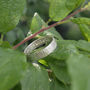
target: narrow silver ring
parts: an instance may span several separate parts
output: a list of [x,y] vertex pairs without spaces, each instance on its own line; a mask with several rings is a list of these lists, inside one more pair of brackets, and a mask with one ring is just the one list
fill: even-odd
[[24,52],[30,59],[31,60],[39,60],[49,55],[50,54],[56,49],[57,45],[56,41],[53,37],[48,35],[48,36],[43,37],[34,41],[30,44],[28,45],[24,51]]

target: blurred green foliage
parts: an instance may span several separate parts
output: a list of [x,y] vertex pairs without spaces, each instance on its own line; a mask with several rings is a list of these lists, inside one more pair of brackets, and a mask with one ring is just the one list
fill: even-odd
[[[81,32],[84,32],[84,33],[87,37],[85,38],[90,39],[89,36],[89,29],[87,29],[88,32],[85,32],[87,27],[88,27],[89,23],[86,27],[86,25],[81,26],[82,31],[80,32],[80,29],[77,24],[77,22],[76,20],[76,24],[71,22],[66,23],[58,26],[54,28],[50,28],[49,30],[45,31],[33,39],[20,46],[18,49],[20,50],[24,50],[27,45],[33,40],[42,36],[50,35],[54,36],[57,42],[57,47],[54,52],[49,55],[49,56],[44,58],[43,61],[39,61],[39,63],[35,64],[34,64],[32,60],[33,65],[29,64],[27,66],[31,65],[30,66],[30,69],[29,66],[26,75],[22,81],[21,79],[21,86],[19,84],[14,87],[13,90],[16,90],[21,87],[22,85],[22,90],[28,90],[28,88],[32,88],[34,90],[40,90],[40,88],[44,90],[49,90],[49,77],[50,77],[51,88],[52,86],[54,87],[50,89],[53,90],[70,90],[69,88],[73,83],[71,85],[71,82],[67,69],[66,65],[65,60],[67,61],[67,58],[71,55],[72,55],[67,63],[69,69],[68,69],[73,81],[75,81],[76,84],[75,83],[76,86],[74,87],[82,88],[77,90],[86,90],[81,87],[83,86],[85,89],[86,84],[88,83],[88,79],[90,75],[90,74],[87,74],[88,70],[88,66],[90,66],[88,62],[89,62],[90,52],[90,42],[88,42],[84,40],[80,40],[80,39],[84,39],[83,37]],[[28,36],[40,30],[41,28],[49,26],[47,24],[51,25],[52,24],[56,22],[52,21],[49,21],[51,22],[47,23],[50,19],[49,14],[49,5],[48,0],[26,0],[27,4],[23,12],[23,14],[18,25],[14,29],[10,31],[5,35],[4,39],[6,42],[3,42],[3,35],[1,35],[0,46],[6,48],[10,48],[18,43],[24,39]],[[3,77],[2,79],[3,74],[5,77],[8,76],[10,77],[7,79],[11,84],[9,85],[11,85],[14,79],[13,79],[8,75],[14,75],[11,77],[15,76],[15,84],[18,78],[18,80],[20,80],[19,76],[21,76],[20,70],[22,72],[25,67],[26,69],[26,59],[24,55],[22,53],[20,57],[20,53],[11,49],[4,49],[2,48],[0,49],[1,53],[1,67],[4,67],[2,68],[1,69],[1,81],[2,81],[6,82],[6,79]],[[90,17],[90,13],[89,11],[85,11],[74,16],[74,20],[77,17]],[[9,84],[5,83],[6,87],[5,87],[3,83],[1,82],[1,88],[4,88],[8,87],[8,85]],[[45,71],[46,67],[47,68],[53,71],[50,72],[52,74],[50,75],[49,75],[49,71]],[[63,8],[58,8],[58,12],[59,10],[60,9],[64,12]],[[43,66],[45,65],[45,68],[40,67],[39,64]],[[76,60],[77,63],[73,62],[72,59]],[[77,79],[78,76],[80,76],[80,82],[79,81],[79,79]],[[78,66],[78,70],[74,68]],[[82,79],[85,81],[84,83],[81,81]],[[52,11],[53,13],[53,8],[55,7],[52,7]],[[59,33],[58,33],[54,30],[57,30]],[[83,74],[81,78],[81,76],[80,75],[82,74],[81,71]],[[81,83],[79,84],[81,85],[76,85],[78,83]],[[53,2],[50,0],[49,0],[49,2]],[[64,39],[69,39],[67,40],[62,40]],[[74,72],[75,70],[75,73],[72,73],[72,71]],[[7,40],[8,41],[10,42],[8,44]],[[16,76],[15,73],[18,73]],[[78,40],[78,42],[76,41],[74,40]],[[85,62],[85,66],[83,66],[84,64]],[[77,65],[74,67],[72,66]],[[77,77],[76,76],[75,74],[77,74]],[[57,15],[56,12],[55,15]],[[64,15],[63,13],[62,17]],[[43,21],[46,21],[46,24],[45,22]],[[60,32],[61,35],[59,35]],[[13,67],[13,68],[10,67],[14,66]],[[83,72],[84,69],[85,72]],[[9,79],[11,80],[9,81],[8,79]],[[9,86],[9,87],[13,87],[11,86]],[[59,12],[59,14],[58,17],[60,14]],[[80,61],[82,60],[83,62]],[[23,70],[22,68],[23,65]],[[3,72],[6,71],[8,72]],[[86,79],[87,81],[84,80]],[[36,13],[37,11],[37,15]],[[21,61],[22,59],[22,63]],[[38,68],[37,66],[38,64]],[[81,69],[80,67],[81,65]],[[28,82],[28,86],[27,84]]]

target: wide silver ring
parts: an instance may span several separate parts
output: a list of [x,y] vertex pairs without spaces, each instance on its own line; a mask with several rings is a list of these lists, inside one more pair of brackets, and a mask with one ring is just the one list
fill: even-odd
[[30,59],[31,60],[39,60],[49,55],[50,54],[56,49],[57,45],[56,40],[55,41],[54,37],[48,35],[48,36],[43,37],[34,41],[25,48],[24,52]]

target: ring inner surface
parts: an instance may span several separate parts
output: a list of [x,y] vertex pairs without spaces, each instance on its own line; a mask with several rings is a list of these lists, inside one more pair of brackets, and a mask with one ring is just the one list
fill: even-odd
[[51,42],[52,41],[52,37],[47,37],[39,39],[37,41],[32,44],[35,44],[35,47],[30,54],[35,52],[38,51],[42,50],[43,49],[48,46]]

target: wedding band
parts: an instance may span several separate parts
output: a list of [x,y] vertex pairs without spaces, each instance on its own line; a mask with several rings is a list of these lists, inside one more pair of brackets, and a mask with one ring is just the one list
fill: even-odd
[[52,53],[56,48],[57,46],[56,40],[51,36],[48,35],[48,36],[43,37],[34,41],[30,44],[28,45],[24,51],[24,52],[27,56],[28,58],[29,56],[30,60],[40,60],[40,59],[45,57]]

